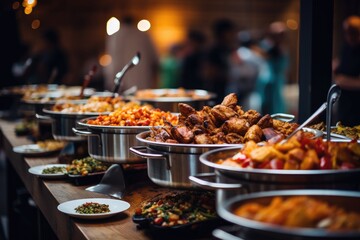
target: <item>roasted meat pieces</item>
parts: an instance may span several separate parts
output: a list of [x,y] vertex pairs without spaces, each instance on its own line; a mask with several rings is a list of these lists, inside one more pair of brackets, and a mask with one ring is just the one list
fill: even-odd
[[206,106],[201,110],[197,111],[192,107],[184,103],[179,103],[179,124],[175,126],[169,123],[162,127],[155,127],[151,129],[151,133],[147,140],[159,142],[175,143],[214,144],[234,144],[243,143],[251,140],[257,142],[267,140],[269,136],[273,137],[279,134],[287,135],[297,128],[297,124],[291,123],[286,123],[273,119],[268,114],[263,116],[255,110],[251,110],[245,111],[237,104],[238,100],[236,94],[233,93],[226,96],[221,104],[212,107]]

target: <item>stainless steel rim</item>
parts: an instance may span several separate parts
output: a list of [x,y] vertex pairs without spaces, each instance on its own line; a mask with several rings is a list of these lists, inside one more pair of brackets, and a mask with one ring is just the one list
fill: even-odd
[[234,172],[239,173],[243,173],[250,174],[248,173],[266,174],[273,173],[271,174],[288,175],[292,175],[297,174],[295,175],[303,174],[307,175],[330,174],[346,172],[360,172],[360,169],[341,170],[293,170],[259,169],[245,169],[228,166],[215,163],[209,160],[208,161],[209,155],[210,156],[217,153],[229,151],[230,152],[234,152],[238,151],[242,149],[241,147],[227,147],[225,148],[212,150],[200,155],[200,161],[204,164],[206,165],[214,168],[221,171],[222,170]]
[[358,198],[357,199],[358,202],[360,197],[360,192],[351,191],[329,190],[315,189],[317,190],[291,190],[273,191],[252,193],[235,197],[225,201],[225,202],[218,207],[218,214],[226,220],[236,224],[243,227],[257,231],[269,232],[284,235],[307,237],[327,238],[342,237],[360,237],[360,232],[358,231],[336,232],[326,231],[322,229],[300,228],[287,228],[259,222],[251,220],[237,216],[231,212],[232,207],[236,204],[250,200],[254,200],[260,198],[272,197],[281,196],[297,196],[304,195],[308,196],[330,197]]
[[92,116],[105,115],[109,114],[109,112],[105,112],[99,113],[101,112],[86,112],[82,113],[60,112],[51,110],[47,108],[43,108],[45,109],[41,110],[45,113],[55,117],[59,116],[59,117],[63,116],[78,117],[87,117]]
[[150,129],[150,126],[112,126],[98,125],[94,125],[86,123],[89,120],[95,119],[97,117],[90,117],[82,119],[76,123],[81,126],[86,127],[89,129],[106,130],[145,130],[143,131]]
[[[139,97],[131,96],[127,97],[127,99],[138,100],[136,101],[153,102],[166,102],[170,103],[183,102],[187,103],[190,102],[207,101],[215,98],[216,96],[214,93],[199,89],[194,89],[196,90],[184,90],[187,92],[194,92],[200,98],[184,97],[157,97],[153,98],[143,97]],[[175,93],[179,91],[179,89],[151,89],[154,94],[159,94],[157,95],[161,96],[161,93],[170,92]]]

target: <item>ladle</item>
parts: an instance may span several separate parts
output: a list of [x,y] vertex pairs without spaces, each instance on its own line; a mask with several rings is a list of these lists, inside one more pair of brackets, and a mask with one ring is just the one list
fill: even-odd
[[122,70],[115,75],[115,79],[114,80],[115,86],[113,90],[113,97],[119,90],[120,86],[122,82],[122,79],[124,75],[128,70],[134,66],[138,65],[140,61],[140,58],[141,56],[139,52],[137,52],[137,54],[126,64]]

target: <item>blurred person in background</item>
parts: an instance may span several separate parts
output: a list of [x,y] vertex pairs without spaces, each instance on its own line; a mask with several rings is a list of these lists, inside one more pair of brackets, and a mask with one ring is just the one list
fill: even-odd
[[286,108],[284,96],[283,92],[285,84],[287,80],[289,61],[288,53],[286,43],[286,25],[281,22],[274,22],[270,24],[266,37],[261,41],[260,45],[264,51],[266,56],[266,60],[270,68],[270,73],[271,75],[267,82],[263,82],[264,85],[258,87],[263,89],[262,112],[271,114],[276,113],[281,113],[286,112]]
[[52,29],[48,29],[43,31],[41,35],[41,40],[39,45],[32,57],[31,57],[25,62],[24,76],[29,84],[61,84],[65,82],[65,78],[68,71],[68,60],[67,56],[60,43],[60,38],[57,31]]
[[27,80],[24,75],[25,71],[30,63],[32,62],[31,58],[29,56],[30,46],[24,43],[19,46],[20,55],[16,61],[13,64],[11,68],[12,74],[15,79],[15,82],[21,84],[26,84],[27,82]]
[[203,78],[202,73],[203,63],[205,55],[206,41],[206,37],[201,31],[191,30],[187,33],[187,38],[185,42],[185,55],[182,62],[181,69],[180,82],[180,86],[186,89],[203,89]]
[[228,19],[219,19],[215,21],[212,27],[212,31],[214,42],[210,47],[206,54],[204,59],[203,74],[203,83],[204,89],[213,92],[217,94],[216,103],[220,103],[225,96],[225,89],[227,84],[229,80],[229,75],[231,66],[230,63],[230,59],[233,53],[237,48],[237,26],[232,20]]
[[159,67],[159,58],[152,40],[147,32],[143,32],[137,29],[137,28],[134,24],[134,19],[130,16],[125,16],[120,23],[120,30],[106,39],[106,52],[111,55],[112,61],[109,65],[105,67],[104,72],[106,80],[105,81],[105,90],[113,91],[114,85],[114,79],[117,72],[121,71],[126,64],[134,57],[137,52],[140,52],[141,56],[139,64],[127,72],[122,80],[121,87],[118,91],[123,91],[133,86],[137,86],[138,89],[154,88],[157,86]]
[[261,98],[257,91],[256,87],[259,81],[262,82],[268,82],[269,74],[269,68],[262,53],[259,48],[257,40],[254,33],[250,31],[241,31],[238,33],[239,47],[232,56],[230,75],[230,78],[226,88],[226,92],[229,93],[233,92],[237,93],[240,105],[246,109],[253,109],[261,112]]
[[183,57],[184,49],[184,45],[181,43],[177,43],[172,45],[169,49],[167,55],[162,58],[160,64],[160,82],[159,87],[162,88],[178,88],[180,85],[180,70]]
[[360,124],[360,109],[357,105],[360,101],[360,16],[350,16],[343,21],[343,28],[345,41],[339,61],[339,65],[335,69],[334,77],[335,83],[341,87],[342,91],[338,104],[338,120],[347,126],[354,126]]

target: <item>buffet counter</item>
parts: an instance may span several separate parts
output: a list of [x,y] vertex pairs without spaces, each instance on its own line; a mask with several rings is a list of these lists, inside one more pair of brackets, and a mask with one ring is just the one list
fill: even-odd
[[13,204],[15,191],[14,178],[19,178],[31,196],[40,212],[38,215],[43,216],[45,224],[38,227],[40,233],[39,239],[50,239],[46,234],[46,226],[49,226],[58,239],[150,239],[151,237],[144,231],[137,229],[137,225],[132,222],[132,215],[141,202],[158,194],[170,190],[163,188],[157,187],[145,178],[142,182],[138,182],[127,186],[126,191],[127,192],[123,200],[129,202],[131,206],[128,210],[110,218],[101,220],[83,220],[72,218],[57,210],[57,206],[61,203],[71,200],[85,198],[111,198],[108,196],[84,190],[87,186],[76,186],[64,179],[56,180],[50,180],[42,179],[28,173],[28,169],[33,166],[56,163],[58,160],[56,155],[49,157],[44,157],[24,158],[23,156],[12,151],[13,147],[31,143],[31,141],[25,137],[16,137],[14,129],[16,123],[3,120],[0,120],[1,134],[0,140],[6,155],[7,161],[7,185],[9,228],[9,239],[13,239],[19,229],[17,220],[11,209],[11,204]]

